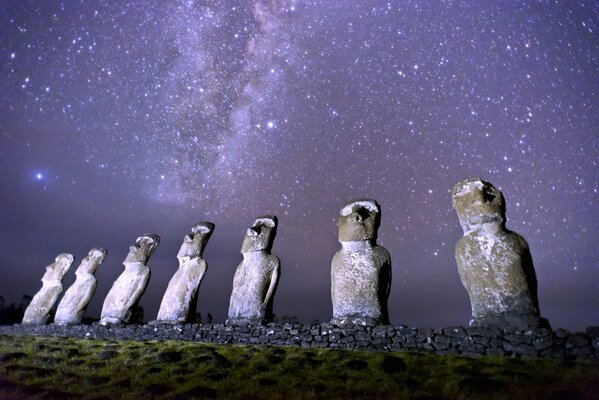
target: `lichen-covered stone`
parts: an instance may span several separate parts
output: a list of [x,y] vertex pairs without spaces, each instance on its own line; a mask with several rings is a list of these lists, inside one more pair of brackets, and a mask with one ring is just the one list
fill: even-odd
[[106,250],[102,248],[92,248],[76,270],[76,280],[65,293],[57,308],[54,322],[60,324],[80,324],[86,309],[97,287],[97,280],[94,275],[98,267],[104,260],[107,254]]
[[109,292],[104,301],[101,316],[100,324],[104,325],[125,323],[129,322],[133,307],[136,306],[147,286],[150,276],[150,270],[146,264],[160,242],[159,236],[154,234],[147,234],[137,238],[136,243],[131,247],[127,256],[123,263],[125,267],[124,271],[113,284]]
[[202,257],[204,249],[214,229],[214,224],[207,222],[200,222],[192,227],[191,234],[185,236],[184,240],[177,255],[179,263],[179,267],[171,279],[162,300],[157,318],[153,323],[169,323],[174,324],[187,322],[195,313],[197,301],[197,295],[199,287],[208,267],[206,262]]
[[505,228],[505,205],[502,193],[491,184],[478,178],[471,178],[459,182],[453,189],[452,194],[453,206],[458,215],[464,234],[455,246],[455,255],[460,277],[470,297],[472,312],[471,326],[482,326],[521,329],[548,327],[548,322],[540,317],[537,295],[537,281],[528,244],[521,236]]
[[262,216],[257,219],[251,228],[247,230],[241,249],[243,260],[236,269],[233,281],[233,289],[231,294],[227,324],[232,325],[240,325],[262,323],[272,320],[272,312],[274,295],[277,287],[280,274],[280,262],[279,258],[270,253],[275,238],[278,221],[275,216]]
[[389,323],[387,303],[391,282],[391,261],[390,256],[386,249],[376,244],[377,232],[380,222],[380,207],[376,201],[368,199],[363,200],[359,199],[348,202],[341,210],[339,218],[339,238],[342,248],[334,256],[331,269],[333,316],[331,323],[337,325],[360,325],[369,326]]
[[63,290],[62,281],[64,275],[70,267],[73,261],[73,255],[66,253],[58,255],[55,259],[55,262],[46,267],[46,271],[42,278],[42,288],[36,293],[31,302],[25,311],[22,324],[31,324],[42,325],[47,323],[51,309],[55,304]]

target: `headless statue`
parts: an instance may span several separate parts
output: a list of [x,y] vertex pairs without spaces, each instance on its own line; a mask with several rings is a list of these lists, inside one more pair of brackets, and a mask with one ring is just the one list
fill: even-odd
[[458,215],[464,235],[455,246],[455,256],[461,280],[469,295],[472,309],[471,326],[483,326],[522,329],[549,327],[548,321],[540,316],[537,295],[537,282],[529,247],[525,239],[516,233],[506,229],[505,204],[503,194],[490,183],[477,178],[471,178],[459,182],[452,190],[452,204]]
[[50,316],[50,311],[55,304],[63,290],[62,280],[64,275],[70,267],[73,261],[73,255],[66,253],[58,255],[55,259],[55,262],[46,267],[46,271],[42,278],[42,288],[36,293],[31,302],[25,311],[22,324],[34,324],[41,325],[46,324]]
[[197,293],[201,282],[207,270],[207,263],[202,257],[204,249],[214,229],[214,224],[207,222],[200,222],[192,227],[190,235],[186,235],[177,255],[179,263],[179,267],[170,281],[161,303],[157,318],[153,323],[165,323],[176,324],[189,322],[190,318],[194,316],[197,302]]
[[150,276],[150,270],[146,264],[160,242],[159,236],[154,234],[147,234],[137,238],[136,243],[131,247],[127,256],[123,263],[125,267],[124,271],[113,284],[109,292],[104,301],[101,316],[100,325],[129,323],[133,309],[138,303],[147,286]]
[[94,275],[98,267],[104,260],[107,254],[106,250],[102,248],[92,248],[76,270],[76,280],[65,293],[57,308],[54,322],[58,324],[80,324],[83,318],[86,309],[97,287],[97,280]]
[[377,232],[380,222],[380,207],[376,201],[368,199],[350,200],[340,211],[339,222],[339,240],[342,247],[335,255],[332,261],[331,274],[331,294],[333,306],[333,315],[332,324],[343,326],[355,325],[370,326],[389,323],[387,303],[390,291],[391,279],[391,260],[388,251],[384,248],[376,244]]
[[230,301],[227,324],[232,325],[241,325],[262,323],[271,321],[273,316],[273,300],[280,275],[280,259],[270,253],[275,238],[278,221],[275,216],[262,216],[257,219],[251,228],[247,230],[241,249],[243,260],[236,269],[233,281],[233,288]]

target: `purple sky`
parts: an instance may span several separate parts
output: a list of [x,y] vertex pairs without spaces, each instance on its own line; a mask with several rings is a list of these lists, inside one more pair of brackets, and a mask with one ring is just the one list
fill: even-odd
[[224,322],[244,231],[259,214],[278,215],[279,227],[273,251],[282,261],[282,275],[273,310],[279,315],[296,315],[303,321],[330,319],[330,262],[337,248],[337,213],[347,198],[374,197],[383,207],[379,243],[390,251],[394,274],[389,304],[391,323],[435,327],[467,324],[470,314],[468,296],[459,279],[452,249],[462,233],[451,204],[450,190],[459,179],[478,175],[501,189],[506,197],[508,226],[528,239],[537,273],[541,311],[555,326],[576,329],[599,324],[599,96],[599,2],[506,2],[376,1],[157,1],[1,2],[0,13],[0,294],[9,302],[38,291],[44,267],[60,252],[74,253],[76,260],[65,279],[65,288],[74,280],[74,269],[92,246],[104,246],[110,253],[96,274],[99,284],[87,315],[98,316],[104,297],[120,272],[129,246],[141,233],[159,233],[163,241],[149,263],[153,276],[142,300],[147,319],[155,318],[164,290],[177,267],[176,253],[186,232],[198,221],[211,220],[217,226],[204,255],[210,267],[200,289],[199,310]]

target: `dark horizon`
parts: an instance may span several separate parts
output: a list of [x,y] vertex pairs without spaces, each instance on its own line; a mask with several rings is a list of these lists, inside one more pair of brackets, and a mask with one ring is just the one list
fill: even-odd
[[74,270],[92,247],[106,247],[108,256],[97,272],[98,286],[86,316],[98,316],[105,296],[122,269],[128,248],[141,233],[156,233],[163,239],[148,264],[153,274],[141,302],[147,321],[155,318],[165,287],[178,266],[176,252],[193,223],[205,220],[217,224],[204,254],[209,268],[200,289],[198,311],[224,323],[243,234],[258,215],[274,214],[280,221],[272,252],[280,258],[282,274],[274,302],[274,314],[296,316],[303,322],[331,319],[330,265],[337,248],[337,217],[342,204],[350,198],[374,198],[383,208],[377,242],[391,253],[392,283],[389,305],[391,323],[434,328],[468,324],[471,307],[454,261],[454,245],[463,234],[451,204],[451,188],[461,179],[478,176],[502,190],[507,204],[507,227],[523,236],[529,243],[536,272],[541,313],[556,328],[579,330],[599,323],[599,139],[598,135],[599,4],[593,1],[497,5],[492,2],[471,4],[407,1],[398,5],[374,0],[347,5],[336,2],[283,0],[245,2],[191,1],[161,2],[7,3],[0,5],[0,230],[0,292],[7,304],[39,290],[44,269],[58,253],[71,252],[76,258],[64,281],[65,291],[74,280]]

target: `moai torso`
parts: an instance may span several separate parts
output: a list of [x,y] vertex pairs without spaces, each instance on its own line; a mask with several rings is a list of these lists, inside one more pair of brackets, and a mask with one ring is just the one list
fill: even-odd
[[236,269],[233,281],[233,288],[231,296],[227,323],[231,325],[237,325],[266,322],[272,320],[272,312],[273,300],[280,274],[280,262],[278,258],[270,253],[276,233],[277,223],[277,218],[273,216],[264,216],[257,219],[252,228],[248,229],[242,247],[243,260]]
[[391,263],[390,256],[386,249],[376,245],[376,235],[380,220],[380,206],[373,200],[351,200],[341,211],[339,221],[339,238],[342,248],[334,256],[331,269],[331,294],[333,306],[333,315],[332,324],[341,325],[373,325],[389,323],[387,302],[390,290],[391,276]]
[[113,284],[109,292],[104,301],[101,316],[100,325],[128,323],[131,316],[132,309],[138,302],[146,288],[150,277],[150,270],[146,264],[158,245],[160,240],[158,235],[149,234],[137,238],[135,245],[131,246],[129,253],[123,263],[125,267],[125,271],[121,274]]
[[42,288],[38,291],[25,311],[22,324],[36,324],[43,325],[48,321],[51,309],[55,304],[63,290],[62,281],[64,275],[70,267],[73,261],[73,255],[66,253],[57,256],[54,263],[46,267],[46,272],[42,278]]
[[59,304],[55,315],[54,322],[58,324],[80,324],[86,309],[96,289],[97,281],[94,274],[99,265],[103,262],[107,254],[107,250],[100,248],[92,248],[87,257],[83,259],[80,265],[76,271],[76,280],[66,292]]
[[153,323],[184,323],[188,321],[191,316],[190,312],[195,312],[195,302],[197,302],[197,291],[204,276],[207,270],[207,263],[202,257],[203,251],[214,229],[214,224],[207,222],[203,222],[195,225],[192,229],[192,233],[185,236],[184,241],[178,253],[179,267],[170,281],[161,303],[157,318]]
[[505,228],[505,206],[502,193],[489,183],[476,178],[459,181],[452,193],[454,206],[459,216],[464,235],[456,244],[455,253],[456,261],[461,280],[470,297],[472,312],[471,326],[485,326],[522,329],[548,327],[548,322],[540,317],[537,296],[537,282],[528,243],[519,235]]

